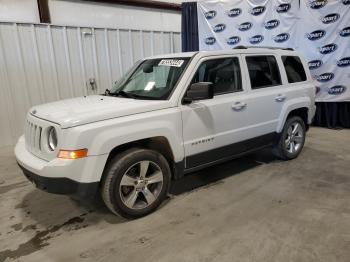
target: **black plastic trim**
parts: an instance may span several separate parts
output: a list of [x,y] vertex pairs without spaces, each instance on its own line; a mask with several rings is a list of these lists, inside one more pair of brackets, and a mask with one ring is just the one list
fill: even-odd
[[49,193],[57,194],[74,195],[84,198],[93,198],[95,197],[99,187],[99,182],[87,183],[81,183],[70,179],[65,177],[59,178],[55,178],[43,177],[33,173],[22,166],[18,163],[19,166],[22,170],[26,178],[31,182],[39,189]]
[[199,166],[207,166],[215,164],[218,162],[222,162],[243,155],[270,145],[274,144],[278,135],[277,133],[271,133],[264,135],[222,147],[213,149],[208,151],[186,157],[186,174],[190,170]]
[[180,179],[184,176],[185,166],[185,161],[183,160],[179,162],[175,162],[174,164],[173,173],[173,179],[176,180]]
[[173,179],[176,180],[180,179],[189,173],[193,172],[221,163],[238,158],[245,155],[267,147],[271,146],[277,142],[280,134],[275,132],[261,136],[243,141],[222,147],[214,149],[194,155],[186,157],[187,168],[185,165],[185,159],[179,162],[175,162],[173,170],[174,170]]
[[258,48],[268,49],[275,50],[281,50],[296,51],[292,48],[286,48],[280,47],[264,46],[248,46],[241,45],[231,48],[234,49],[241,49]]

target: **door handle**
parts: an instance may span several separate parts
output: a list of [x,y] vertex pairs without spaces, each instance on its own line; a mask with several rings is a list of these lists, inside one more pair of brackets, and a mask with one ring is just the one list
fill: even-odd
[[243,109],[247,106],[247,104],[243,102],[236,102],[236,103],[232,105],[232,109],[236,111],[239,111]]
[[276,102],[282,102],[286,100],[286,96],[281,94],[279,94],[275,99]]

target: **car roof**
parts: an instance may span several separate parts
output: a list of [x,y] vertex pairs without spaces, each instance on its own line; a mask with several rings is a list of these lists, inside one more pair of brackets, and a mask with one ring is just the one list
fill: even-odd
[[153,56],[145,58],[146,59],[152,59],[169,58],[190,58],[194,56],[194,55],[198,53],[199,52],[183,52],[181,53],[177,53],[165,54]]
[[190,58],[196,55],[199,55],[200,57],[215,56],[223,55],[246,54],[277,54],[294,55],[298,55],[298,53],[292,49],[281,48],[269,47],[239,47],[241,48],[237,48],[225,50],[203,51],[193,52],[187,52],[168,54],[159,55],[145,58],[146,59],[151,59],[174,58]]

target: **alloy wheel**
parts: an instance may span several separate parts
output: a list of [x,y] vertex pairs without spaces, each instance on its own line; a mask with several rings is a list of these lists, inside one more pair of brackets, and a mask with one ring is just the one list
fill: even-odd
[[285,140],[285,147],[288,152],[292,154],[294,154],[298,152],[301,148],[303,143],[304,137],[304,132],[302,127],[300,123],[296,121],[295,121],[288,127],[287,134]]
[[134,164],[125,172],[120,182],[119,191],[121,199],[124,205],[131,209],[142,209],[147,207],[154,203],[158,197],[162,189],[163,185],[163,181],[164,177],[160,167],[154,162],[144,160],[146,161],[141,161]]

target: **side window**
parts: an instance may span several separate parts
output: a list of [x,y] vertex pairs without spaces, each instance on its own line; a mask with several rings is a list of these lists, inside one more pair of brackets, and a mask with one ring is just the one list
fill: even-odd
[[289,84],[290,83],[301,82],[306,80],[306,76],[304,68],[299,57],[295,56],[282,56],[282,60],[285,68]]
[[203,62],[198,69],[191,83],[204,82],[212,82],[214,86],[214,94],[216,95],[235,92],[242,91],[241,71],[240,70],[239,61],[237,57],[233,58],[229,58],[210,60]]
[[276,58],[273,56],[247,56],[246,58],[250,79],[252,89],[256,89],[270,87],[272,86],[281,85],[281,79]]

